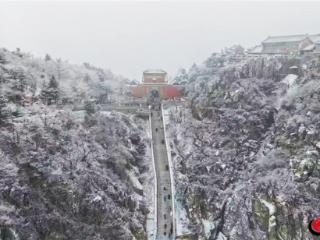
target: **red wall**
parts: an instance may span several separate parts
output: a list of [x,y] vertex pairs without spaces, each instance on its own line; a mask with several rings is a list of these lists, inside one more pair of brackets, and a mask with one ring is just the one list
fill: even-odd
[[164,86],[162,87],[163,93],[166,98],[180,98],[182,96],[181,92],[177,87],[168,85],[169,86]]
[[[159,92],[162,97],[165,98],[179,98],[182,96],[181,92],[178,88],[178,87],[171,85],[168,85],[164,86],[158,87],[160,92]],[[131,86],[131,91],[133,96],[138,98],[147,97],[149,92],[149,87],[144,85],[138,85],[136,86]]]
[[148,92],[148,87],[141,85],[137,85],[139,86],[132,86],[131,89],[132,95],[135,97],[141,98],[147,96]]

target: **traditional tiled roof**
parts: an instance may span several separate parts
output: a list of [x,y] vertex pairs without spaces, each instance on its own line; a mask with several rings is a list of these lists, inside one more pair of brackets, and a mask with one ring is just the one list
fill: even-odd
[[144,73],[149,73],[153,74],[152,73],[157,74],[161,73],[159,74],[164,74],[168,73],[161,69],[148,69],[143,72]]
[[299,35],[294,35],[276,36],[270,36],[262,42],[265,43],[274,43],[291,42],[299,42],[307,38],[309,38],[312,42],[316,43],[320,43],[320,34],[314,34],[310,35],[306,34],[297,34]]
[[309,36],[305,34],[299,34],[301,35],[296,35],[278,36],[270,36],[265,40],[261,43],[272,43],[289,42],[299,42],[303,40]]
[[315,44],[311,44],[307,46],[304,48],[300,50],[304,51],[311,51],[315,49]]

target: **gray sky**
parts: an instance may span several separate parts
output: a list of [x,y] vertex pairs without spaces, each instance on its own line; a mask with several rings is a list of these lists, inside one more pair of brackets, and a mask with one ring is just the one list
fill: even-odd
[[37,56],[43,56],[46,52],[56,58],[60,57],[74,63],[88,62],[101,67],[111,69],[114,73],[123,75],[130,78],[140,79],[142,71],[147,68],[162,68],[174,76],[179,67],[189,67],[193,62],[200,63],[215,51],[219,51],[224,47],[234,44],[239,44],[249,47],[257,44],[269,35],[278,35],[302,33],[320,33],[320,2],[198,2],[132,2],[22,2],[18,3],[0,2],[0,47],[5,47],[12,50],[18,47]]

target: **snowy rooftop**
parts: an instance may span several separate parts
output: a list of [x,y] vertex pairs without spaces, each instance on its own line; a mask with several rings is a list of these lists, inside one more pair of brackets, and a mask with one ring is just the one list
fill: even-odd
[[309,37],[312,41],[312,42],[316,43],[320,43],[320,34],[315,34],[317,35],[309,35]]
[[143,72],[144,73],[152,73],[150,74],[154,73],[157,74],[162,73],[160,74],[164,74],[168,73],[161,69],[148,69]]
[[320,34],[315,34],[311,35],[305,34],[300,34],[296,35],[292,35],[276,36],[269,36],[265,41],[264,39],[263,43],[268,43],[285,42],[298,42],[304,40],[305,38],[309,38],[311,41],[316,42],[320,42]]
[[260,45],[256,46],[248,50],[248,53],[254,54],[257,53],[262,53],[263,48],[261,47],[263,46]]
[[268,43],[285,42],[298,42],[303,40],[309,35],[303,34],[299,34],[301,35],[295,35],[279,36],[269,36],[265,41],[264,39],[263,43]]
[[315,44],[311,44],[302,49],[304,51],[310,51],[315,49]]

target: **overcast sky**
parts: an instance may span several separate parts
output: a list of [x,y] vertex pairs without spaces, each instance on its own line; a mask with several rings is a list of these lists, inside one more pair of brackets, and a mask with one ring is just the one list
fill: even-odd
[[0,2],[0,46],[12,50],[18,47],[37,56],[43,56],[46,52],[56,58],[60,57],[74,63],[88,62],[101,67],[111,69],[114,73],[123,75],[130,78],[140,79],[142,71],[147,68],[163,68],[173,76],[180,67],[190,67],[194,62],[201,63],[213,52],[234,44],[240,44],[246,47],[256,45],[270,35],[277,35],[307,33],[320,33],[320,2],[314,2],[223,2],[155,2],[76,2],[28,2],[18,3]]

